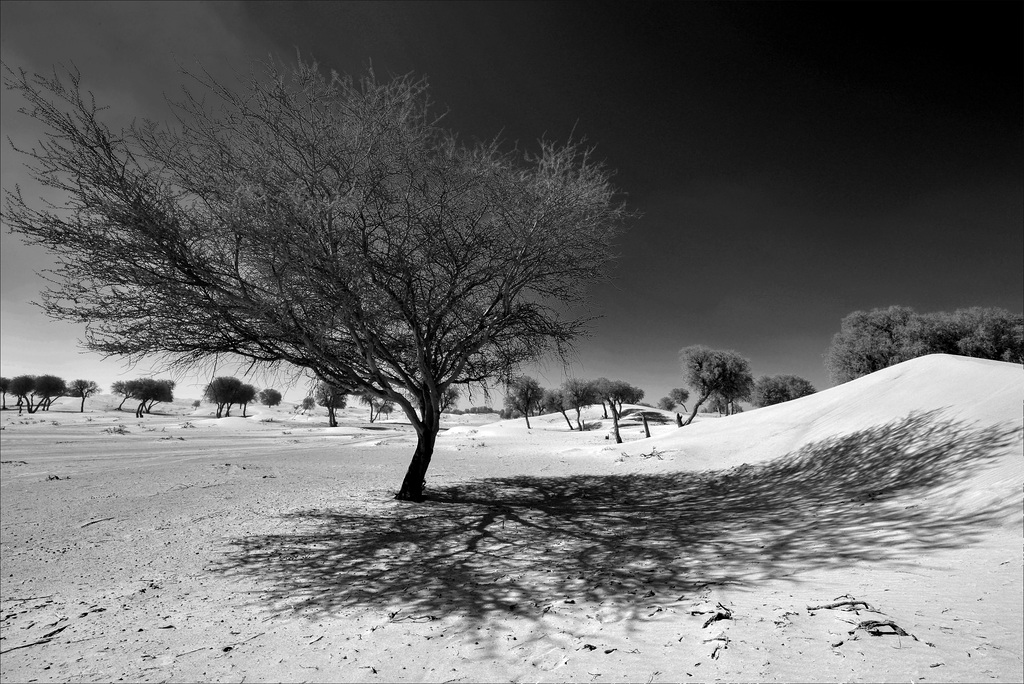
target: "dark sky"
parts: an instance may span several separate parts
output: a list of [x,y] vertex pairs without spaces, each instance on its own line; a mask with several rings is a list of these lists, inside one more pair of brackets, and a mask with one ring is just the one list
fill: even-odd
[[[591,289],[594,311],[604,315],[581,345],[573,372],[583,377],[621,377],[644,387],[651,402],[680,384],[678,349],[692,343],[734,349],[751,359],[755,374],[794,373],[823,388],[829,385],[821,358],[842,317],[853,310],[900,304],[931,312],[975,305],[1024,309],[1024,196],[1022,192],[1023,2],[915,3],[375,2],[6,4],[2,6],[3,60],[38,71],[57,61],[75,60],[91,85],[124,115],[167,117],[160,95],[178,88],[172,59],[199,60],[220,74],[269,55],[292,60],[297,51],[341,72],[358,73],[371,64],[378,75],[414,73],[425,76],[449,126],[468,138],[502,138],[525,149],[542,137],[564,140],[573,132],[596,146],[632,207],[643,213],[614,249],[619,255],[611,282]],[[2,373],[47,372],[46,357],[26,353],[29,338],[70,338],[82,332],[47,322],[22,306],[42,285],[23,270],[40,258],[4,237]],[[3,150],[4,188],[21,181],[16,154]],[[4,94],[3,132],[15,138],[31,130],[12,120],[10,96]],[[542,384],[559,384],[562,369],[555,362],[542,369]],[[121,369],[108,363],[97,373],[115,376]]]

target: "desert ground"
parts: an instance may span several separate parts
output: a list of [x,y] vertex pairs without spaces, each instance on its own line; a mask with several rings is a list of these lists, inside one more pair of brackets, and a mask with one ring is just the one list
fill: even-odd
[[[340,427],[329,428],[322,408],[307,416],[288,408],[249,407],[249,417],[213,418],[211,405],[163,404],[140,420],[111,397],[58,401],[48,413],[0,413],[0,680],[5,681],[586,681],[1021,681],[1024,677],[1024,453],[1022,449],[1024,379],[1020,365],[936,355],[908,362],[796,401],[722,418],[707,415],[679,430],[671,413],[628,406],[621,446],[608,439],[611,424],[596,406],[585,412],[587,431],[571,431],[560,414],[501,422],[495,415],[446,417],[428,477],[426,503],[393,501],[416,441],[410,427],[397,419],[370,424],[361,405],[340,411]],[[639,411],[649,415],[653,437],[644,439]]]

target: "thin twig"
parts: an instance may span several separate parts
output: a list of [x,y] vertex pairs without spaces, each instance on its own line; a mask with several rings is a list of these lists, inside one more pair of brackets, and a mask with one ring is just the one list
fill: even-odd
[[116,519],[113,517],[108,517],[106,518],[98,519],[90,521],[80,525],[80,528],[84,528],[97,523]]
[[865,609],[872,611],[874,610],[867,602],[853,599],[851,600],[838,601],[817,606],[807,606],[807,610],[811,611],[827,609],[832,609],[843,606],[848,605],[850,606],[863,605]]
[[2,651],[0,651],[0,655],[16,650],[33,646],[38,645],[49,643],[51,640],[50,638],[46,638],[38,641],[9,648]]

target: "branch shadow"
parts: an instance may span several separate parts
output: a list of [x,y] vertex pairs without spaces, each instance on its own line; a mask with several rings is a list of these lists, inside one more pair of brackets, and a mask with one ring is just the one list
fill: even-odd
[[396,505],[367,511],[305,509],[285,516],[296,528],[288,533],[252,536],[232,540],[217,568],[224,573],[252,578],[264,593],[256,602],[265,610],[284,613],[331,614],[358,607],[402,606],[405,614],[458,615],[478,623],[514,613],[540,618],[543,605],[568,598],[604,603],[621,619],[636,619],[649,605],[715,584],[750,585],[815,569],[843,568],[855,563],[900,563],[938,549],[963,547],[977,541],[1007,514],[1002,507],[965,511],[907,504],[907,498],[974,476],[1022,438],[1020,426],[982,427],[941,419],[936,412],[918,414],[855,433],[814,443],[772,462],[713,472],[567,477],[526,476],[482,479],[436,490],[423,506]]

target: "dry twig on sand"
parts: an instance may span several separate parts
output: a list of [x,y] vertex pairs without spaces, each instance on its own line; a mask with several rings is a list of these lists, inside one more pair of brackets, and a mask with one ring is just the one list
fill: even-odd
[[848,594],[836,598],[834,602],[815,606],[807,606],[807,610],[811,611],[827,609],[833,609],[849,605],[851,610],[856,610],[856,606],[861,605],[866,610],[874,610],[867,602],[856,599]]
[[[896,624],[891,620],[877,621],[879,620],[867,620],[859,623],[854,629],[848,632],[852,635],[858,630],[863,629],[873,636],[882,636],[888,634],[894,634],[900,636],[908,636],[912,638],[916,641],[917,637],[907,632]],[[893,631],[882,631],[882,627],[888,627]]]
[[[719,620],[732,619],[732,611],[718,602],[711,616],[705,622],[701,628],[706,628],[713,623]],[[691,611],[691,614],[702,614],[713,611]]]

